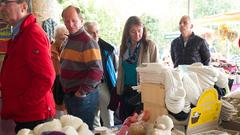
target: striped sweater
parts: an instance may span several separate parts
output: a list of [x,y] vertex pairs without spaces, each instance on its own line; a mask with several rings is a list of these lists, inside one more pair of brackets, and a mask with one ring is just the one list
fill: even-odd
[[81,92],[85,93],[90,92],[95,89],[98,84],[99,84],[103,74],[103,71],[100,51],[97,42],[91,38],[90,37],[82,27],[77,33],[69,35],[68,40],[61,54],[61,64],[60,79],[65,92],[67,93],[70,92],[75,92],[79,90]]

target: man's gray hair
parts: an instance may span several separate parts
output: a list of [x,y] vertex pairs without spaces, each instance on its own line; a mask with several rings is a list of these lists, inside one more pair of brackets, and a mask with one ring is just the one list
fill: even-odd
[[16,0],[17,3],[21,3],[26,2],[28,6],[27,12],[30,13],[32,12],[32,0]]
[[92,25],[93,26],[97,26],[98,28],[98,23],[95,21],[88,21],[84,23],[84,27],[86,31],[87,30],[88,32],[88,27]]

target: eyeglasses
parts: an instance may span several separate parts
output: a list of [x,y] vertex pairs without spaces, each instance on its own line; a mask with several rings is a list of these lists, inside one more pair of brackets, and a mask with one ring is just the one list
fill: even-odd
[[3,0],[0,2],[2,6],[4,6],[10,3],[16,2],[16,3],[18,2],[14,0],[10,1],[12,0],[6,1],[8,0]]

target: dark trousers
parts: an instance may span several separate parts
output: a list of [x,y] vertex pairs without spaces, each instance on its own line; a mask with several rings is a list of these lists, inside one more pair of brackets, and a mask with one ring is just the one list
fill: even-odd
[[93,126],[95,114],[96,112],[97,106],[99,103],[99,93],[98,89],[96,89],[89,93],[84,97],[77,97],[72,93],[65,94],[64,100],[68,114],[81,118],[89,127],[90,130],[93,130]]
[[47,122],[52,120],[52,118],[49,119],[41,120],[30,122],[15,122],[16,125],[15,130],[16,135],[17,134],[19,130],[26,128],[29,129],[33,130],[35,126],[37,126],[39,124]]
[[55,103],[58,105],[63,105],[64,95],[63,89],[61,84],[60,83],[60,79],[59,75],[57,75],[54,82],[53,88],[53,92]]
[[141,101],[141,97],[140,92],[139,94],[136,90],[132,90],[132,88],[127,86],[125,86],[124,91],[120,98],[120,103],[119,116],[123,123],[124,121],[127,117],[134,115],[132,114],[135,113],[141,113],[141,112],[143,109],[143,105]]

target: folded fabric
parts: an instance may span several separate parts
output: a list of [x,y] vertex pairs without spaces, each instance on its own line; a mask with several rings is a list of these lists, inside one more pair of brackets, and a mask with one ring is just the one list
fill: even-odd
[[164,65],[157,63],[145,63],[143,66],[139,67],[137,67],[137,72],[139,73],[140,83],[155,83],[159,84],[160,83],[162,84],[164,80],[163,76],[164,76],[163,72],[165,67]]
[[160,73],[163,71],[159,69],[161,69],[165,68],[165,65],[158,63],[144,63],[146,64],[142,64],[144,65],[140,67],[137,67],[137,72],[141,72],[154,73]]
[[147,76],[142,75],[144,76],[139,75],[141,76],[140,79],[140,84],[141,82],[144,83],[158,83],[159,85],[159,83],[163,84],[164,78],[163,79],[162,74],[160,74],[157,76],[154,75],[150,76],[151,75]]

